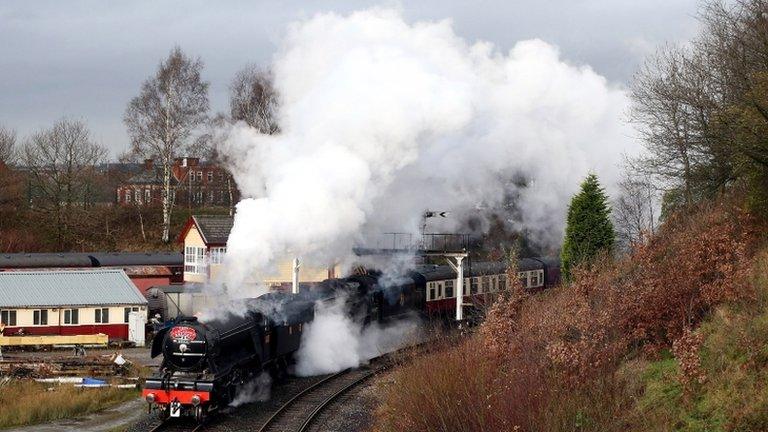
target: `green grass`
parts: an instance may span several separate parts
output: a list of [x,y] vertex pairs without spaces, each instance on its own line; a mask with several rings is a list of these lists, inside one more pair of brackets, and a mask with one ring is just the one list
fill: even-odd
[[691,432],[718,431],[768,431],[768,251],[764,251],[756,261],[753,280],[757,297],[752,301],[720,307],[704,321],[699,330],[705,336],[701,351],[701,363],[706,375],[706,382],[694,385],[687,394],[678,379],[678,368],[676,360],[666,351],[661,358],[646,365],[640,379],[643,391],[636,401],[631,417],[636,430],[658,431],[671,430]]
[[103,388],[76,388],[71,385],[57,385],[43,384],[28,380],[16,380],[3,386],[0,391],[0,428],[29,425],[61,419],[77,417],[99,411],[133,399],[138,396],[137,390],[131,389]]

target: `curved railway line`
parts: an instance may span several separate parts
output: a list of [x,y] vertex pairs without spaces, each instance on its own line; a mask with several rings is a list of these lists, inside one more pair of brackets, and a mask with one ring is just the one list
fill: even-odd
[[260,428],[258,432],[306,432],[322,411],[340,396],[355,387],[361,384],[378,372],[386,368],[386,366],[374,368],[349,369],[329,376],[305,389],[280,407]]

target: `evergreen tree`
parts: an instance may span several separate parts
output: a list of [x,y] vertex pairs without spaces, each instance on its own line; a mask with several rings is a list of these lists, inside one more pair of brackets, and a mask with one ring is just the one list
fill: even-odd
[[601,251],[611,249],[613,245],[615,236],[613,226],[610,219],[610,209],[608,203],[608,199],[595,174],[589,174],[582,184],[580,192],[572,198],[568,211],[565,238],[561,254],[563,278],[570,280],[571,271],[576,265],[591,260]]

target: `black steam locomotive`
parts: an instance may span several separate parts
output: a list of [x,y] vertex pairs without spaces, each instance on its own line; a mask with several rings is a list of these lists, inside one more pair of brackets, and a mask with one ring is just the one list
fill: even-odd
[[263,372],[279,375],[284,374],[292,360],[292,356],[299,348],[305,325],[313,320],[316,302],[333,302],[342,298],[347,311],[363,324],[373,321],[386,321],[405,314],[412,314],[419,299],[423,299],[423,287],[420,292],[413,283],[381,289],[376,275],[362,275],[344,279],[327,280],[299,294],[271,293],[247,301],[244,314],[228,314],[225,318],[203,322],[194,317],[178,316],[173,326],[159,331],[153,342],[151,354],[153,358],[163,354],[163,360],[158,372],[146,380],[142,396],[158,410],[161,419],[191,414],[201,422],[210,410],[232,403],[239,388]]
[[[426,266],[394,280],[381,280],[379,272],[371,272],[342,279],[327,280],[297,294],[271,293],[247,301],[244,314],[230,314],[224,319],[202,322],[194,317],[178,317],[173,326],[160,331],[154,339],[151,354],[153,358],[163,354],[163,360],[158,372],[146,381],[143,396],[158,412],[162,419],[172,416],[191,415],[201,422],[210,410],[232,403],[239,388],[263,372],[280,375],[286,372],[294,354],[299,349],[305,325],[313,320],[317,303],[342,301],[347,313],[359,323],[383,322],[414,314],[426,317],[445,316],[454,306],[457,294],[452,288],[455,276],[442,267]],[[462,302],[469,305],[505,288],[507,275],[506,265],[498,263],[478,264],[466,272]],[[528,288],[547,287],[557,283],[560,269],[549,260],[522,260],[518,275]]]

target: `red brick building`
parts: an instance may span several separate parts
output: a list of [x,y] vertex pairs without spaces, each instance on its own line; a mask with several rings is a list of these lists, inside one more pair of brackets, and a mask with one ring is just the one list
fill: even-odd
[[[197,158],[184,157],[175,159],[172,168],[171,186],[175,204],[192,207],[228,207],[238,200],[238,193],[233,181],[227,171],[216,164],[210,162],[202,161]],[[117,203],[123,205],[151,205],[160,204],[162,199],[163,179],[162,168],[155,165],[152,160],[145,160],[143,171],[135,175],[117,187],[116,195]]]

